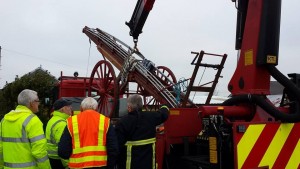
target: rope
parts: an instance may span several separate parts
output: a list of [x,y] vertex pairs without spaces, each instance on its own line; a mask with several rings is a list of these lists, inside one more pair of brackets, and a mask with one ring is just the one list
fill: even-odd
[[89,49],[89,53],[87,65],[86,72],[86,76],[87,78],[89,64],[90,59],[91,47],[91,39],[89,39],[89,43],[90,45]]
[[[206,67],[205,67],[203,72],[199,81],[198,86],[200,86],[200,84],[204,75],[205,71],[206,71]],[[192,101],[193,101],[196,94],[196,93],[195,91]]]

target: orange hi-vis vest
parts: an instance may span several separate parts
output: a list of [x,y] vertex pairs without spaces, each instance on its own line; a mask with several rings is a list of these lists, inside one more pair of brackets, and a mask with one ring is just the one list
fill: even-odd
[[67,125],[72,138],[72,150],[73,148],[72,154],[69,160],[69,168],[85,168],[106,166],[107,164],[106,136],[108,129],[110,121],[107,117],[93,110],[87,110],[67,119]]

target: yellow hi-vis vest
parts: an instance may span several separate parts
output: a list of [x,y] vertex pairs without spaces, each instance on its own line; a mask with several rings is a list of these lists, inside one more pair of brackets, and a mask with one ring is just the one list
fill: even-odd
[[25,106],[19,105],[16,109],[12,111],[5,115],[1,122],[0,129],[1,138],[0,139],[0,153],[2,154],[2,158],[0,160],[0,164],[3,164],[4,168],[8,169],[11,168],[15,168],[22,169],[20,168],[33,169],[51,169],[50,163],[47,155],[46,146],[46,141],[43,129],[43,125],[39,118],[34,114]]
[[69,116],[69,115],[58,111],[54,111],[53,113],[53,117],[49,120],[47,124],[46,131],[47,147],[48,157],[52,159],[60,159],[63,165],[63,166],[67,167],[68,165],[68,160],[61,159],[58,155],[58,143],[64,130],[66,125],[67,125],[66,120]]
[[141,140],[135,141],[127,141],[125,145],[127,146],[127,156],[126,165],[126,169],[130,169],[131,167],[131,151],[133,146],[139,146],[143,145],[152,144],[152,150],[153,154],[152,163],[152,168],[154,169],[156,168],[155,155],[155,146],[156,138],[152,138],[150,139]]
[[93,110],[87,110],[67,119],[67,125],[72,138],[72,154],[69,160],[69,168],[85,168],[106,166],[107,164],[106,136],[108,130],[109,124],[109,119],[103,115]]
[[[60,157],[58,155],[57,149],[58,144],[55,140],[53,132],[51,132],[49,135],[49,139],[46,135],[47,141],[47,148],[48,156],[54,159],[60,159]],[[50,131],[54,131],[53,130],[53,128],[60,122],[66,122],[63,120],[59,120],[57,121],[51,125]]]

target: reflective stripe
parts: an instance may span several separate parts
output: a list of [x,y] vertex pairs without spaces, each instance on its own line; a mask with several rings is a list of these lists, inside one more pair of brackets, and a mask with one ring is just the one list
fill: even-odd
[[26,118],[22,125],[22,138],[27,138],[26,135],[26,130],[25,129],[29,122],[29,121],[36,115],[32,114]]
[[[104,131],[104,123],[101,123],[105,121],[103,119],[104,117],[103,116],[99,116],[99,126],[98,124],[99,131]],[[106,145],[104,144],[103,143],[104,139],[103,135],[107,135],[102,133],[103,132],[98,132],[98,145]]]
[[73,116],[72,119],[73,132],[74,138],[74,149],[79,148],[80,148],[80,143],[78,124],[77,117],[75,116]]
[[3,137],[2,140],[4,142],[17,142],[28,143],[29,141],[29,139],[27,138],[15,138],[7,137]]
[[58,154],[58,151],[51,150],[47,150],[48,154]]
[[88,146],[80,148],[77,148],[73,149],[73,154],[84,153],[82,152],[97,151],[106,151],[106,147],[105,146],[101,146],[97,145],[99,146]]
[[33,142],[38,141],[45,138],[45,136],[46,135],[42,134],[41,135],[33,137],[34,138],[30,138],[30,142],[32,143]]
[[127,141],[125,145],[127,146],[127,154],[126,165],[126,169],[130,169],[131,167],[131,156],[132,146],[139,146],[143,145],[152,144],[152,156],[153,154],[152,161],[152,168],[154,169],[156,168],[155,159],[155,146],[156,138],[152,138],[150,139],[141,140],[135,141]]
[[[23,168],[27,167],[36,166],[36,162],[32,162],[20,163],[12,163],[4,162],[4,166],[12,168]],[[37,162],[41,162],[40,163],[47,161],[45,160],[48,160],[48,157],[47,155],[42,158],[38,159],[37,158]]]
[[3,137],[2,140],[4,142],[20,142],[25,143],[38,141],[45,138],[45,137],[42,133],[42,135],[37,136],[30,139],[26,138],[19,138]]
[[55,142],[55,138],[53,134],[53,131],[52,131],[55,126],[60,122],[65,122],[65,120],[59,120],[55,122],[51,127],[50,132],[51,130],[50,135],[50,140],[47,140],[48,143],[53,143],[51,144],[57,145],[56,140]]
[[4,166],[6,167],[15,168],[23,168],[27,167],[36,166],[36,163],[34,162],[18,163],[12,163],[4,162]]
[[46,161],[47,159],[48,161],[48,155],[47,155],[42,158],[37,159],[37,162],[41,163]]
[[156,138],[153,138],[149,139],[135,141],[127,141],[125,145],[137,146],[142,145],[150,144],[156,142]]
[[[46,137],[43,135],[37,136],[33,138],[29,139],[27,138],[26,131],[25,129],[28,124],[30,121],[30,120],[36,115],[32,114],[26,118],[22,125],[22,137],[20,138],[4,137],[2,137],[2,141],[5,142],[19,142],[23,143],[34,142],[42,139]],[[3,119],[2,119],[1,124],[2,126],[2,123]]]
[[162,108],[166,108],[168,110],[170,109],[165,105],[160,107]]
[[131,167],[131,154],[132,146],[127,146],[127,154],[126,165],[126,169],[130,169]]
[[76,162],[72,162],[75,163],[79,163],[92,162],[90,161],[96,162],[101,161],[105,161],[107,160],[107,156],[83,156],[85,157],[76,158]]

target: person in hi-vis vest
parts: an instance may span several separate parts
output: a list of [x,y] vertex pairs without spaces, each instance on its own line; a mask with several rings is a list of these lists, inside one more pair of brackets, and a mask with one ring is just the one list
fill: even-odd
[[82,101],[80,106],[81,112],[77,115],[72,116],[67,119],[67,125],[63,133],[60,141],[58,145],[58,155],[65,159],[69,159],[69,168],[93,168],[110,169],[114,167],[115,163],[118,153],[118,144],[116,135],[113,127],[110,123],[110,119],[102,114],[97,112],[98,103],[95,99],[91,97],[87,97]]
[[53,110],[51,119],[48,122],[46,128],[47,149],[50,162],[52,168],[55,169],[64,169],[68,168],[68,160],[61,159],[58,155],[57,150],[58,152],[58,142],[59,142],[64,129],[65,129],[66,125],[67,124],[66,119],[72,115],[72,105],[71,107],[72,102],[62,98],[57,100],[56,100],[53,105]]
[[25,89],[19,93],[17,100],[18,101],[18,105],[15,110],[13,110],[6,114],[1,121],[0,128],[0,168],[2,169],[3,167],[7,169],[14,168],[39,169],[51,169],[50,163],[48,158],[46,144],[47,142],[45,137],[43,128],[43,124],[40,120],[35,114],[39,111],[39,98],[36,91]]

